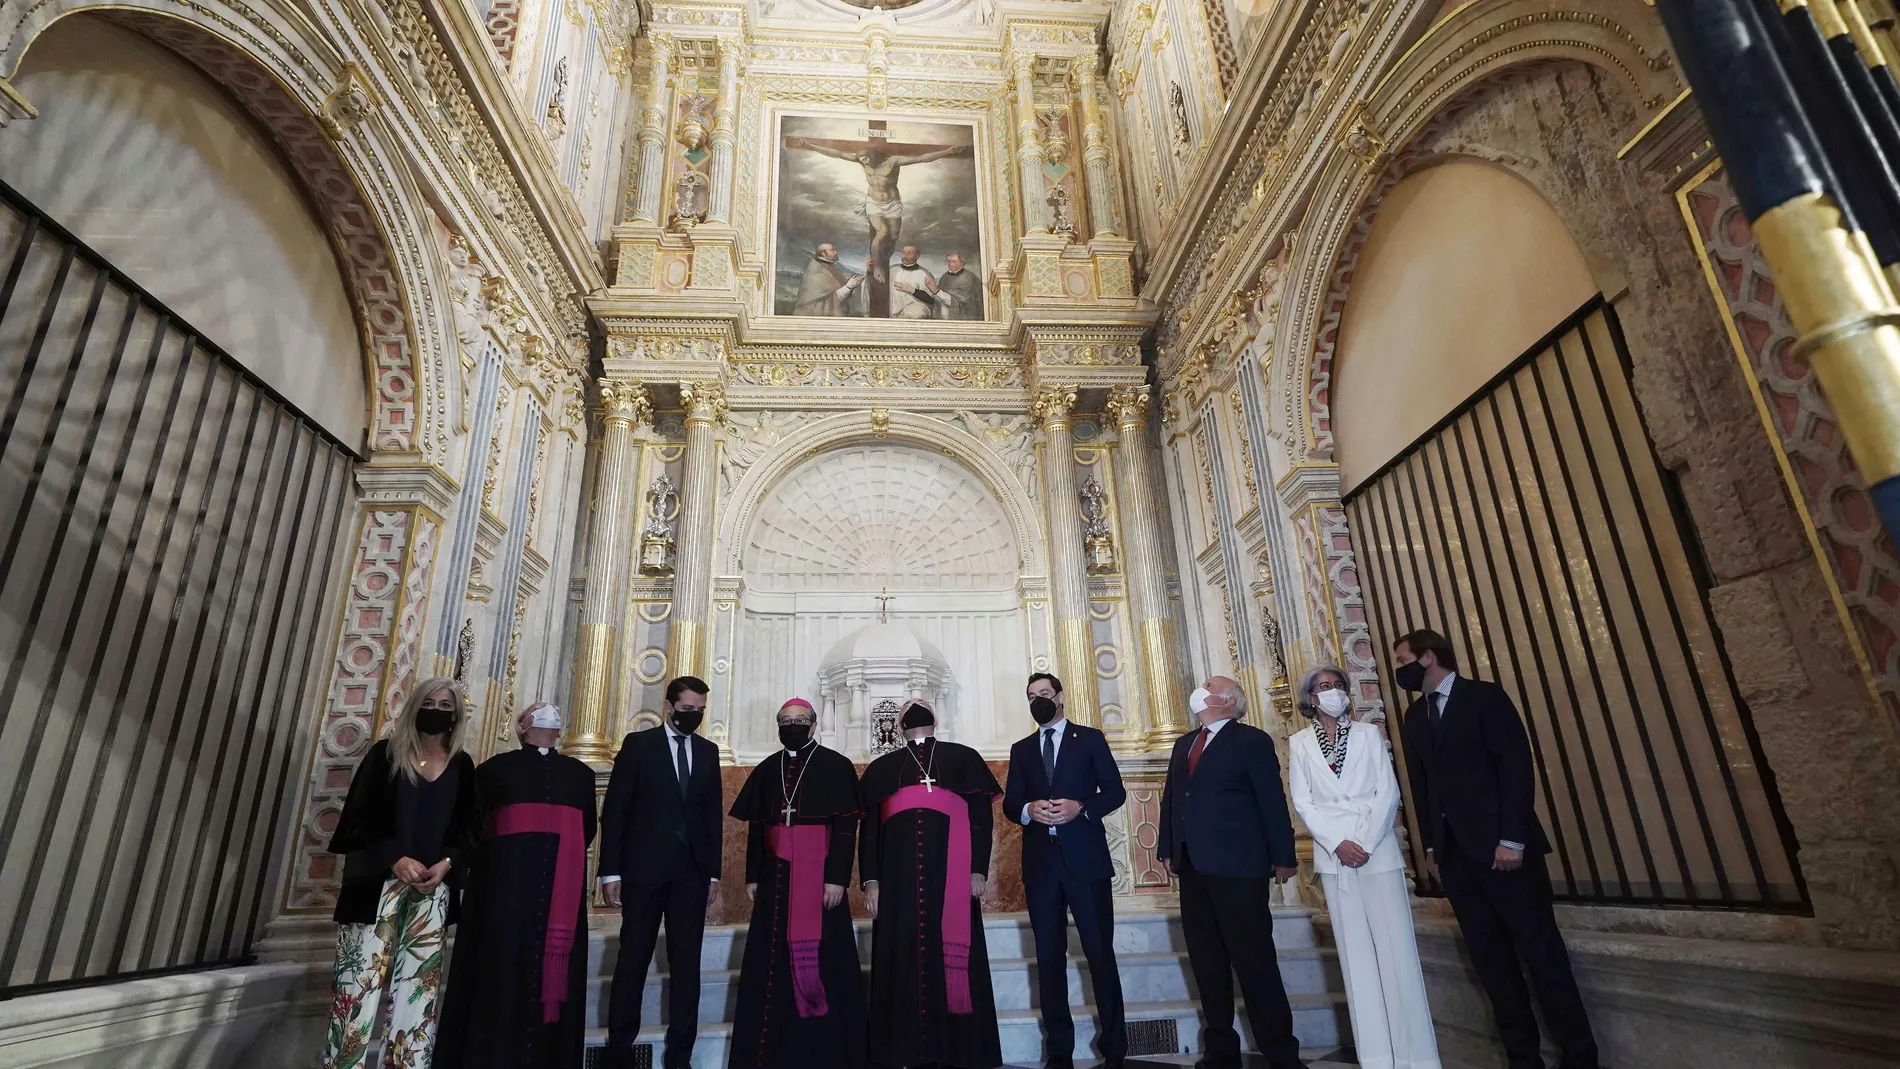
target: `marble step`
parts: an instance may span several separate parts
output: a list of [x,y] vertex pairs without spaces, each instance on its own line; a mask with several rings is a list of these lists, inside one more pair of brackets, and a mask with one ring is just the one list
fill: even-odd
[[[1117,954],[1125,1004],[1181,1002],[1196,997],[1184,951]],[[1331,948],[1291,947],[1276,950],[1284,985],[1290,994],[1319,994],[1344,989],[1336,954]],[[1028,1009],[1038,1004],[1039,971],[1035,960],[990,958],[993,994],[998,1011]],[[727,1020],[735,1012],[738,969],[702,970],[699,1021],[709,1023]],[[1087,1003],[1093,989],[1086,963],[1078,952],[1071,954],[1067,969],[1067,1001],[1071,1006]],[[642,997],[642,1019],[655,1020],[662,1011],[671,975],[649,970]],[[589,1024],[605,1012],[612,984],[611,977],[595,976],[589,978]]]
[[[1295,1032],[1303,1048],[1335,1048],[1350,1032],[1343,993],[1288,995],[1294,1014]],[[998,1012],[999,1038],[1005,1063],[1039,1066],[1044,1058],[1040,1014],[1031,1008]],[[1129,1022],[1174,1020],[1183,1055],[1200,1053],[1200,1023],[1198,1002],[1127,1004],[1126,1017]],[[691,1061],[693,1069],[725,1069],[731,1030],[729,1022],[700,1024]],[[1092,1058],[1095,1027],[1092,1004],[1072,1006],[1077,1040],[1072,1057],[1078,1060]],[[656,1066],[664,1043],[664,1025],[648,1023],[639,1034],[639,1043],[653,1044]],[[1243,1008],[1238,1008],[1235,1021],[1242,1034],[1244,1048],[1256,1050]],[[596,1028],[587,1032],[589,1046],[605,1045],[607,1031]]]
[[[1124,907],[1125,900],[1118,900],[1114,945],[1118,954],[1186,950],[1177,911],[1142,906]],[[1034,958],[1034,938],[1026,913],[985,914],[984,927],[987,949],[992,959]],[[744,925],[708,926],[701,944],[700,958],[702,971],[737,968],[742,959],[746,929]],[[609,914],[597,914],[590,918],[589,945],[589,974],[611,975],[618,952],[618,919]],[[1311,921],[1312,909],[1273,906],[1275,947],[1282,949],[1317,946],[1319,941]],[[869,964],[871,922],[862,918],[855,923],[861,960]],[[1071,926],[1069,944],[1072,958],[1081,954],[1080,943]],[[663,937],[655,957],[663,972],[667,966]]]

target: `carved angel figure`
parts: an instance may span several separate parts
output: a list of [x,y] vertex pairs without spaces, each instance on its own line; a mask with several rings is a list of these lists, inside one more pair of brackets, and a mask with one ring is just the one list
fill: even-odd
[[642,531],[643,537],[669,539],[673,536],[680,503],[678,490],[666,472],[660,472],[654,478],[646,495],[647,519]]
[[1083,521],[1083,534],[1086,539],[1107,538],[1110,534],[1107,512],[1106,492],[1098,479],[1091,477],[1079,491],[1080,505]]

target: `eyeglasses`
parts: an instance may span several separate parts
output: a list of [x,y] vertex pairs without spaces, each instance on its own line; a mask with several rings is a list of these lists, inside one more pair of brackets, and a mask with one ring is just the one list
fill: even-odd
[[1338,681],[1328,680],[1322,680],[1314,683],[1312,688],[1315,693],[1331,690],[1337,690],[1344,691],[1348,689],[1347,684]]

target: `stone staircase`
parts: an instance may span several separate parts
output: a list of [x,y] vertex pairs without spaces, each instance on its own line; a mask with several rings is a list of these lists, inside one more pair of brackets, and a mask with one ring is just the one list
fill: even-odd
[[[1115,940],[1130,1031],[1166,1034],[1171,1023],[1175,1040],[1171,1051],[1137,1046],[1131,1054],[1195,1053],[1199,1051],[1199,1007],[1176,911],[1118,898]],[[1331,1048],[1350,1040],[1344,988],[1334,950],[1320,945],[1308,908],[1273,906],[1277,954],[1302,1048]],[[1033,937],[1026,914],[997,914],[984,917],[1004,1060],[1013,1064],[1040,1065],[1043,1058]],[[700,1025],[693,1061],[694,1069],[724,1069],[745,936],[744,926],[708,927],[702,946]],[[591,1047],[606,1043],[606,1010],[618,948],[617,925],[591,932],[589,956],[588,1041]],[[1091,1059],[1095,1033],[1094,1010],[1080,946],[1072,930],[1068,974],[1069,999],[1076,1020],[1076,1059]],[[644,983],[641,1043],[652,1043],[656,1067],[664,1034],[663,989],[670,982],[663,946]],[[870,922],[857,923],[861,959],[869,964]],[[1239,1026],[1250,1050],[1254,1046],[1242,1011]]]

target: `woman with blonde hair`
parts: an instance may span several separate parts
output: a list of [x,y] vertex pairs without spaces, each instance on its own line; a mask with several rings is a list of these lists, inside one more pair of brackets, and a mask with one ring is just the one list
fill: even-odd
[[1314,839],[1313,865],[1322,882],[1346,986],[1358,1064],[1364,1069],[1441,1069],[1418,953],[1402,854],[1393,828],[1401,794],[1385,739],[1376,724],[1354,722],[1349,680],[1340,668],[1326,664],[1306,671],[1298,688],[1299,710],[1314,723],[1289,740],[1290,800]]
[[386,996],[392,1012],[383,1065],[395,1067],[428,1067],[434,1040],[447,925],[455,923],[462,852],[473,846],[480,828],[474,764],[462,748],[469,729],[467,706],[453,679],[435,678],[421,682],[382,738],[371,747],[352,778],[344,809],[329,843],[330,852],[346,856],[334,917],[339,926],[332,1012],[322,1065],[327,1069],[344,1069],[362,1064]]

